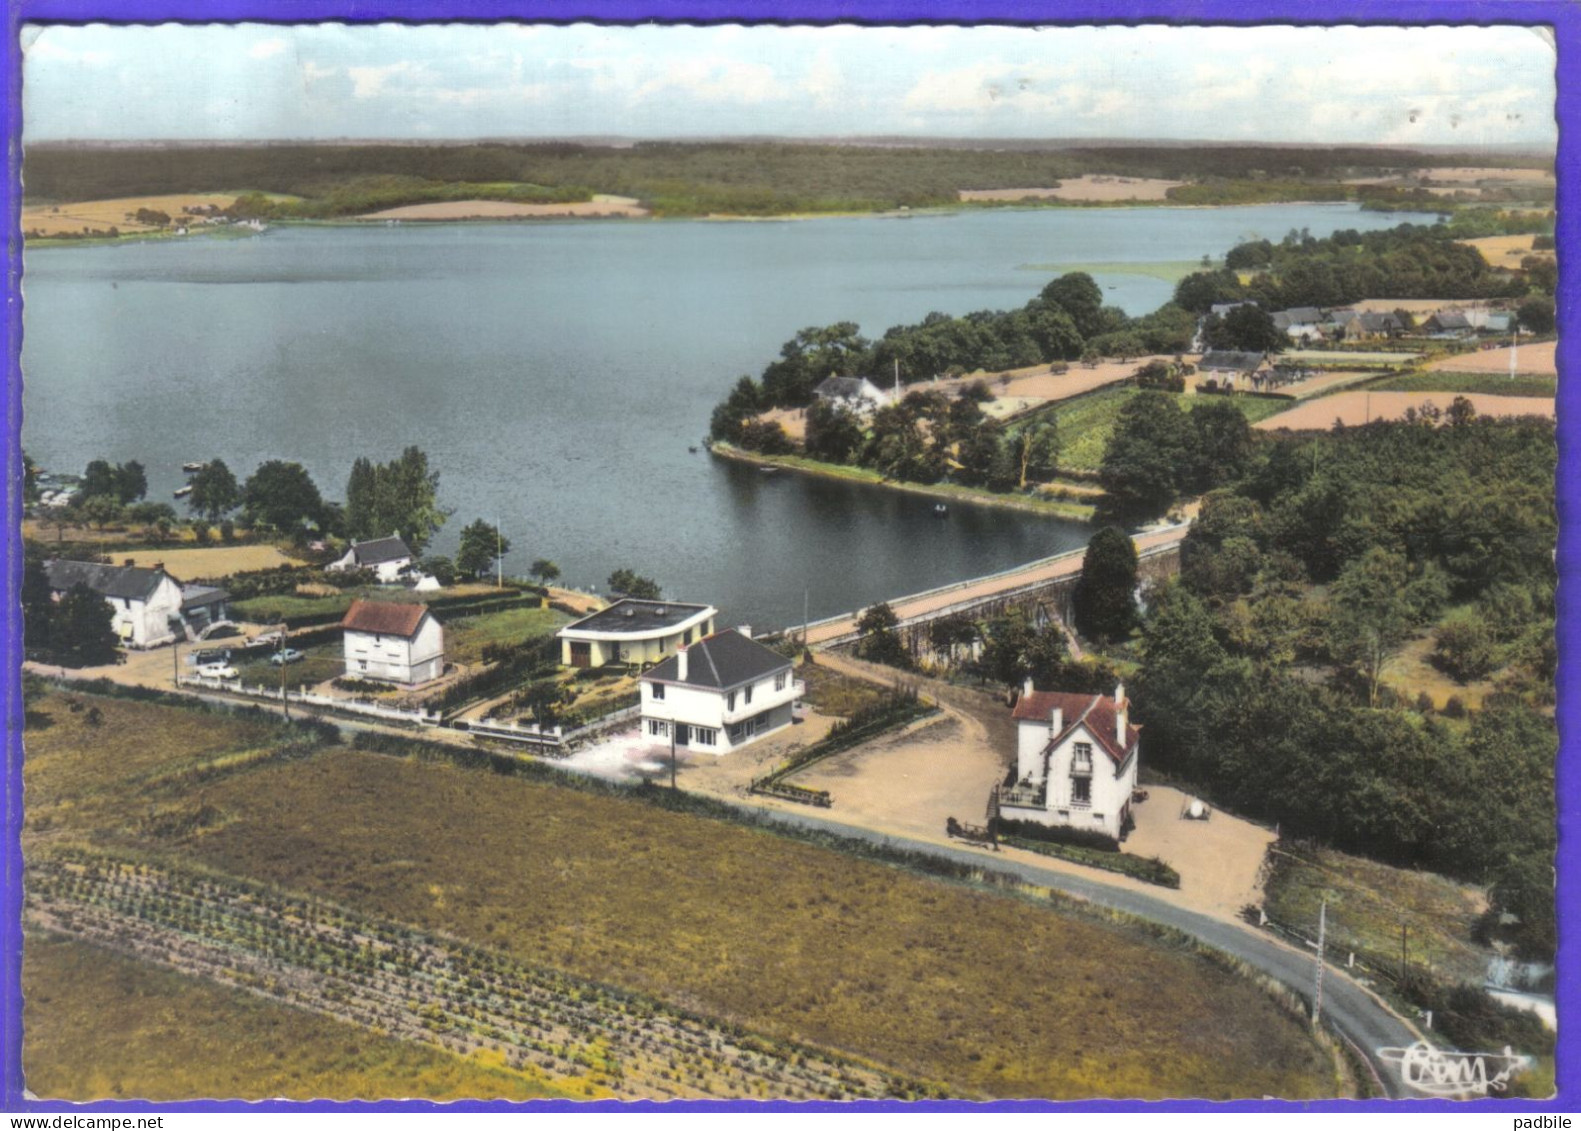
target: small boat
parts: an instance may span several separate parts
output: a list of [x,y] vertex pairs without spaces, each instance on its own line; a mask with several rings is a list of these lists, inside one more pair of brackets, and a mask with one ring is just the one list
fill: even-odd
[[697,454],[699,450],[697,446],[690,446],[688,449],[689,453],[693,454]]
[[182,464],[182,471],[188,473],[194,473],[202,470],[205,464],[201,462],[187,462]]
[[761,473],[770,474],[777,472],[779,468],[772,465],[760,465],[758,469]]
[[948,513],[948,508],[946,504],[940,503],[936,503],[933,509],[934,516],[940,518],[946,517]]
[[173,497],[178,499],[183,498],[191,494],[193,490],[193,486],[189,485],[178,489],[173,493]]

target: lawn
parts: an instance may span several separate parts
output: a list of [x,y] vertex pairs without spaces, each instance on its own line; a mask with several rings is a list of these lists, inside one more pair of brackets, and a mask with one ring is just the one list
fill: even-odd
[[1481,984],[1492,954],[1472,942],[1471,931],[1486,902],[1476,889],[1433,873],[1397,868],[1315,845],[1281,842],[1269,850],[1269,874],[1265,887],[1265,908],[1271,919],[1315,937],[1320,902],[1328,900],[1327,927],[1330,952],[1343,962],[1348,950],[1393,972],[1401,955],[1401,924],[1405,924],[1407,959],[1411,964],[1430,966],[1435,974],[1447,980]]
[[1470,710],[1480,709],[1484,697],[1495,690],[1498,672],[1490,673],[1487,679],[1462,684],[1433,664],[1431,659],[1435,646],[1434,636],[1430,631],[1407,642],[1386,662],[1382,680],[1407,702],[1414,702],[1423,691],[1433,699],[1435,709],[1442,710],[1449,698],[1456,697]]
[[24,1029],[23,1067],[28,1089],[43,1098],[177,1100],[196,1097],[255,1099],[282,1097],[299,1100],[420,1096],[437,1100],[492,1098],[515,1100],[569,1096],[532,1069],[517,1071],[370,1032],[359,1026],[264,1000],[242,990],[225,987],[133,959],[88,943],[29,931],[23,953]]
[[795,678],[804,682],[806,688],[804,701],[821,715],[847,718],[863,708],[874,705],[884,698],[886,689],[868,681],[855,679],[813,662],[799,664],[795,671]]
[[447,932],[585,977],[626,987],[782,1038],[843,1050],[970,1094],[1064,1098],[1100,1094],[1138,1096],[1320,1095],[1335,1090],[1333,1069],[1299,1023],[1256,988],[1178,943],[1161,944],[1146,930],[950,885],[766,833],[615,797],[385,756],[339,750],[213,785],[205,796],[225,815],[217,827],[170,850],[209,867],[307,892],[408,923]]
[[[310,687],[325,681],[343,676],[345,667],[343,644],[338,640],[324,644],[296,649],[304,654],[305,659],[285,666],[285,683],[290,688]],[[260,649],[234,653],[232,662],[237,668],[241,682],[247,687],[260,686],[276,689],[280,686],[282,675],[281,667],[269,663],[269,650]]]
[[458,663],[481,662],[483,649],[488,645],[515,644],[534,638],[550,635],[570,620],[569,616],[551,608],[513,608],[475,616],[470,616],[447,622],[445,626],[446,660]]
[[[1062,470],[1077,472],[1094,472],[1098,470],[1120,414],[1127,403],[1142,391],[1132,385],[1101,389],[1072,399],[1033,414],[1037,419],[1054,419],[1058,428],[1061,444],[1059,463]],[[1232,400],[1252,424],[1290,408],[1292,402],[1284,399],[1236,395]],[[1213,398],[1206,395],[1188,396],[1172,394],[1187,411]]]
[[1494,395],[1536,397],[1555,397],[1557,393],[1557,377],[1531,374],[1517,374],[1513,379],[1506,374],[1468,373],[1437,371],[1421,371],[1387,376],[1369,384],[1368,389],[1388,391],[1443,393],[1447,395],[1480,393]]

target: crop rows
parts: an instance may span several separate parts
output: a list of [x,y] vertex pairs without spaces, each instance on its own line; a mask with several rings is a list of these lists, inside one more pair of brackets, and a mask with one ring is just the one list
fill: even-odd
[[584,1081],[587,1093],[631,1098],[686,1097],[832,1099],[938,1094],[939,1090],[808,1047],[772,1040],[653,1001],[453,940],[363,916],[337,906],[248,884],[71,850],[28,863],[28,918],[41,927],[94,941],[125,953],[404,1039],[442,1047],[462,1055],[493,1049],[513,1068]]

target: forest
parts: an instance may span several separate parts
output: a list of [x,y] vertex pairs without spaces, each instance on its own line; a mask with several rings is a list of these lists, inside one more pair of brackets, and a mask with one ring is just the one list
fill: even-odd
[[658,215],[766,214],[875,210],[955,205],[959,190],[1049,186],[1084,173],[1208,181],[1183,188],[1179,203],[1249,203],[1297,199],[1346,199],[1351,192],[1336,179],[1409,167],[1484,164],[1486,157],[1389,149],[1234,146],[1061,146],[1054,142],[1010,143],[995,149],[939,144],[802,144],[774,141],[642,142],[627,145],[545,142],[427,145],[274,143],[245,146],[29,146],[24,161],[29,203],[82,201],[175,192],[285,193],[312,201],[303,215],[345,215],[348,207],[387,207],[424,200],[455,199],[454,191],[502,199],[552,200],[585,199],[592,191],[637,197]]

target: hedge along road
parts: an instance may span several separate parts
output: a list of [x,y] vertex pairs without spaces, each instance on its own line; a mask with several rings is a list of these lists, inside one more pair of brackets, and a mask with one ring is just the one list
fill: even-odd
[[[894,835],[809,814],[762,807],[710,796],[709,800],[732,807],[753,820],[805,829],[1006,873],[1032,885],[1051,889],[1177,930],[1243,962],[1310,1000],[1315,972],[1314,957],[1238,925],[1180,907],[1154,897],[1087,878],[1000,857],[981,849],[958,848]],[[1323,1018],[1364,1057],[1386,1097],[1405,1098],[1412,1094],[1400,1077],[1398,1062],[1388,1063],[1378,1053],[1383,1048],[1407,1048],[1421,1039],[1419,1033],[1341,971],[1328,964],[1324,973]],[[463,734],[439,728],[420,732],[333,716],[326,718],[348,731],[381,733],[460,746]],[[228,695],[201,694],[194,697],[216,704],[235,706],[239,700]],[[276,703],[250,699],[245,701],[268,709],[279,709]]]

